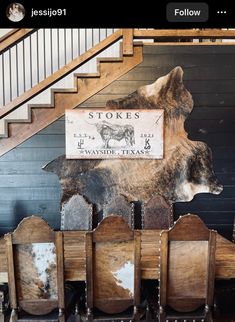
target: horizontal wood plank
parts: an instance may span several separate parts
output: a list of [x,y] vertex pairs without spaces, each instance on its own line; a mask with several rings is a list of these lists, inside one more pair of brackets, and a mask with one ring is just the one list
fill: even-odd
[[21,187],[21,188],[28,187],[36,188],[45,187],[53,187],[58,186],[58,177],[52,174],[46,174],[45,172],[42,174],[37,175],[35,174],[28,174],[27,176],[19,174],[20,175],[10,175],[12,176],[6,175],[0,175],[0,188],[4,187],[8,188]]
[[65,279],[68,280],[74,281],[79,280],[84,280],[85,278],[86,263],[85,244],[85,236],[86,232],[84,231],[65,231],[63,232],[64,242],[64,253],[65,265],[64,263],[65,271]]
[[[213,93],[191,93],[193,96],[194,104],[194,108],[199,107],[221,107],[219,108],[226,107],[233,107],[235,99],[235,94],[233,93],[219,93],[221,94]],[[113,100],[118,99],[124,95],[120,93],[116,93],[114,94],[108,94],[110,95],[103,94],[99,94],[90,98],[85,102],[80,105],[81,108],[87,107],[94,108],[101,107],[105,107],[108,100]],[[125,94],[129,94],[128,92]]]
[[228,45],[224,46],[218,45],[219,46],[215,46],[211,42],[209,46],[208,43],[205,47],[204,43],[200,43],[196,46],[195,47],[193,43],[189,44],[189,42],[186,46],[181,41],[180,45],[176,43],[172,43],[171,46],[164,42],[160,46],[159,43],[145,43],[144,47],[143,48],[143,52],[145,55],[152,54],[160,55],[167,54],[187,54],[191,55],[204,54],[218,54],[216,55],[232,53],[231,54],[235,53],[235,48],[233,44]]
[[212,200],[207,200],[205,199],[201,200],[198,196],[197,200],[193,200],[190,202],[175,203],[174,208],[177,213],[180,212],[183,214],[188,213],[196,213],[196,214],[201,211],[205,211],[203,212],[210,211],[235,211],[235,199],[229,199],[229,202],[225,203],[226,202],[222,199],[218,199],[215,197],[212,202]]
[[37,134],[43,135],[60,134],[64,134],[65,132],[65,122],[64,118],[60,118],[60,119],[54,122],[49,126],[44,129]]
[[[235,78],[235,66],[217,66],[216,70],[207,66],[184,66],[184,81],[192,80],[196,81],[197,80],[230,80]],[[141,64],[127,74],[122,76],[119,80],[121,81],[126,80],[130,82],[133,81],[154,81],[158,78],[168,73],[170,69],[175,67],[173,65],[163,66],[159,65],[155,66],[141,66]]]
[[235,147],[234,145],[230,146],[228,145],[224,145],[226,146],[214,147],[212,151],[213,151],[213,159],[220,160],[235,160]]
[[217,235],[216,257],[216,277],[219,278],[230,278],[234,278],[235,274],[235,254],[234,249],[235,251],[235,245],[219,235]]
[[2,161],[0,164],[0,176],[3,175],[9,175],[7,176],[16,175],[25,175],[23,174],[30,175],[35,175],[44,174],[45,176],[45,172],[41,168],[45,165],[45,161],[28,161],[22,162],[17,160],[12,162],[6,161]]
[[46,136],[39,134],[37,134],[30,139],[19,145],[19,147],[30,148],[32,145],[37,148],[45,148],[49,147],[57,148],[62,147],[62,149],[65,145],[65,138],[64,134],[50,135]]
[[[22,206],[22,202],[12,201],[0,201],[0,207],[5,210],[0,214],[1,227],[8,224],[8,225],[13,224],[14,226],[20,222],[24,217],[34,214],[36,214],[43,217],[46,216],[47,220],[54,221],[56,222],[56,217],[60,218],[59,211],[60,213],[59,205],[59,201],[48,201],[42,200],[44,201],[28,201],[24,203],[24,207]],[[14,214],[14,219],[12,218],[12,214]]]
[[141,275],[142,279],[153,280],[159,279],[160,273],[159,268],[155,269],[144,269],[141,271]]
[[191,29],[169,29],[171,30],[165,29],[152,30],[146,29],[143,30],[139,29],[134,29],[134,38],[140,39],[143,38],[168,38],[166,37],[174,38],[172,37],[181,38],[219,38],[230,39],[235,38],[235,31],[233,30],[210,29],[205,30]]
[[[225,134],[229,135],[235,133],[235,129],[233,125],[234,120],[230,118],[225,116],[223,111],[221,111],[221,117],[220,119],[201,119],[199,124],[198,120],[194,119],[191,117],[188,118],[185,123],[185,128],[186,132],[190,133],[190,135],[199,134],[206,135],[210,133]],[[211,113],[211,118],[213,117],[213,112],[208,111],[210,115]],[[202,107],[202,111],[203,113],[203,109]],[[227,160],[228,162],[231,160]],[[206,114],[205,110],[204,113]]]
[[[235,80],[227,79],[222,82],[218,82],[218,80],[213,80],[202,79],[198,80],[184,80],[185,87],[189,90],[192,95],[199,93],[234,93]],[[102,90],[99,94],[116,94],[125,95],[134,91],[141,86],[150,84],[157,79],[156,78],[152,80],[135,80],[131,81],[127,80],[120,80],[110,85]]]
[[23,207],[24,201],[31,201],[35,200],[40,201],[55,201],[60,200],[60,189],[59,185],[54,187],[32,188],[28,187],[24,188],[0,188],[0,201],[10,201],[15,202],[16,205],[22,205]]
[[51,147],[49,148],[43,147],[43,149],[39,149],[32,146],[29,148],[20,148],[18,147],[9,152],[3,156],[0,157],[0,164],[5,161],[9,162],[13,162],[16,160],[21,162],[28,161],[43,161],[46,163],[45,164],[59,156],[63,154],[65,154],[65,147],[55,148],[56,147]]
[[234,63],[235,57],[227,51],[228,52],[223,54],[217,55],[216,52],[208,54],[198,53],[194,55],[186,54],[187,53],[179,54],[171,54],[173,53],[158,55],[154,54],[150,54],[146,55],[143,61],[139,67],[149,66],[154,67],[154,66],[169,67],[169,73],[173,66],[180,66],[184,69],[184,68],[195,67],[209,67],[213,68],[217,64],[222,68],[223,66],[227,67],[229,66],[234,67]]

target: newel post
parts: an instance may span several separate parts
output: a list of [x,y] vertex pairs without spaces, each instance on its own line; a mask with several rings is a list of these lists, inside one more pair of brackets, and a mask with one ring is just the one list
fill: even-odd
[[133,54],[133,32],[134,30],[130,28],[126,29],[122,29],[123,33],[123,55],[128,56],[134,55]]

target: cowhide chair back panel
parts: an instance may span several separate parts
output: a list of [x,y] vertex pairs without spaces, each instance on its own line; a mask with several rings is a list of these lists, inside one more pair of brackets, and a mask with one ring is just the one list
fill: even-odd
[[[132,306],[132,311],[131,316],[127,315],[127,319],[131,320],[138,312],[137,308],[140,303],[140,231],[135,231],[130,229],[126,221],[121,216],[110,215],[101,221],[97,228],[92,232],[87,233],[86,247],[87,259],[87,292],[88,320],[92,321],[95,317],[95,309],[98,309],[105,314],[113,314],[109,316],[105,316],[104,320],[113,320],[115,314],[119,314]],[[126,318],[123,315],[122,319]]]
[[172,204],[166,201],[162,196],[158,195],[154,196],[149,200],[147,204],[143,204],[142,207],[142,228],[145,229],[168,229],[172,226],[174,221],[173,218],[173,211]]
[[12,316],[16,320],[20,320],[20,315],[18,315],[18,308],[31,315],[39,316],[48,314],[57,308],[59,313],[57,319],[64,322],[64,288],[63,245],[62,233],[53,231],[44,220],[39,217],[32,216],[23,219],[15,231],[5,235],[8,264],[8,273],[10,300],[12,311]]
[[125,197],[120,195],[116,197],[112,200],[108,204],[104,206],[103,213],[104,218],[108,216],[113,214],[121,216],[128,224],[130,228],[134,229],[134,205],[128,201]]
[[184,319],[188,321],[196,321],[208,318],[208,316],[213,305],[215,270],[215,260],[216,232],[208,229],[199,217],[195,215],[189,214],[179,218],[175,225],[169,230],[162,231],[161,238],[160,275],[160,321]]
[[62,203],[61,214],[61,230],[92,230],[93,216],[93,206],[89,203],[86,201],[84,197],[78,194],[77,194],[75,195],[74,195],[68,200]]

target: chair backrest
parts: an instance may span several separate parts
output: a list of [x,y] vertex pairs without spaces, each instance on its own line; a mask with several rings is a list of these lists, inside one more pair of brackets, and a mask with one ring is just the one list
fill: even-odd
[[27,313],[35,315],[41,315],[50,313],[54,308],[64,309],[64,288],[63,265],[63,241],[61,232],[54,232],[42,218],[34,216],[32,216],[22,220],[22,221],[14,232],[5,235],[8,263],[8,272],[10,299],[12,309],[22,308]]
[[215,270],[215,256],[216,232],[208,229],[199,217],[195,215],[188,214],[179,218],[173,228],[167,231],[162,231],[161,236],[160,282],[160,306],[164,307],[168,305],[177,311],[182,312],[188,312],[193,311],[203,305],[211,306],[213,301]]
[[61,230],[92,230],[93,218],[93,208],[92,204],[88,203],[82,195],[76,194],[77,195],[73,195],[70,199],[63,203],[62,202],[61,217]]
[[110,215],[104,219],[94,231],[86,234],[87,274],[87,306],[91,309],[95,307],[106,313],[110,314],[123,312],[129,307],[139,305],[140,301],[140,232],[136,231],[130,229],[127,222],[121,216]]
[[109,202],[108,204],[104,205],[103,210],[103,216],[104,218],[112,214],[118,215],[122,217],[128,224],[131,229],[134,229],[134,204],[129,202],[126,197],[122,195],[118,195]]
[[147,203],[142,205],[142,228],[145,229],[168,229],[173,226],[173,212],[172,203],[167,202],[164,197],[160,195],[154,195]]

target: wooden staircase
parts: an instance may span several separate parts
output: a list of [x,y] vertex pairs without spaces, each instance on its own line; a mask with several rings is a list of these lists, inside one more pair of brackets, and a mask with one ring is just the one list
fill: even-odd
[[[34,104],[30,104],[29,96],[23,95],[16,99],[17,105],[11,103],[4,107],[0,110],[1,122],[2,122],[7,134],[0,138],[0,156],[1,156],[26,140],[65,114],[65,109],[71,109],[75,108],[92,96],[129,71],[142,62],[143,58],[141,44],[135,44],[132,50],[125,52],[122,47],[120,58],[101,58],[97,59],[97,73],[87,74],[73,73],[74,87],[66,88],[50,88],[50,100],[42,104],[42,100],[38,100],[41,104],[37,104],[37,96],[43,95],[43,90],[47,90],[49,83],[47,79],[42,82],[48,82],[44,87],[39,84],[40,90],[31,96]],[[65,66],[64,74],[65,76],[67,71]],[[93,52],[91,57],[95,56]],[[33,87],[30,91],[34,91]],[[16,117],[13,116],[15,112]],[[25,109],[22,107],[28,107]]]
[[[81,55],[79,55],[68,64],[65,65],[40,82],[23,93],[0,108],[0,156],[1,156],[26,140],[65,114],[65,109],[71,109],[75,108],[97,93],[142,62],[143,58],[142,49],[142,43],[134,42],[134,39],[155,39],[154,45],[159,45],[166,44],[167,39],[202,39],[206,38],[235,39],[235,30],[195,30],[191,29],[187,30],[163,30],[119,29],[112,34],[104,39]],[[81,66],[120,40],[121,38],[123,42],[122,45],[121,56],[118,58],[98,59],[98,73],[88,74],[79,74],[75,71]],[[4,39],[4,43],[0,43],[0,54],[10,48],[21,40],[34,33],[34,29],[17,29]],[[60,86],[63,79],[68,86]],[[188,44],[192,45],[201,44],[189,42]],[[69,82],[66,81],[66,77],[69,77]]]

